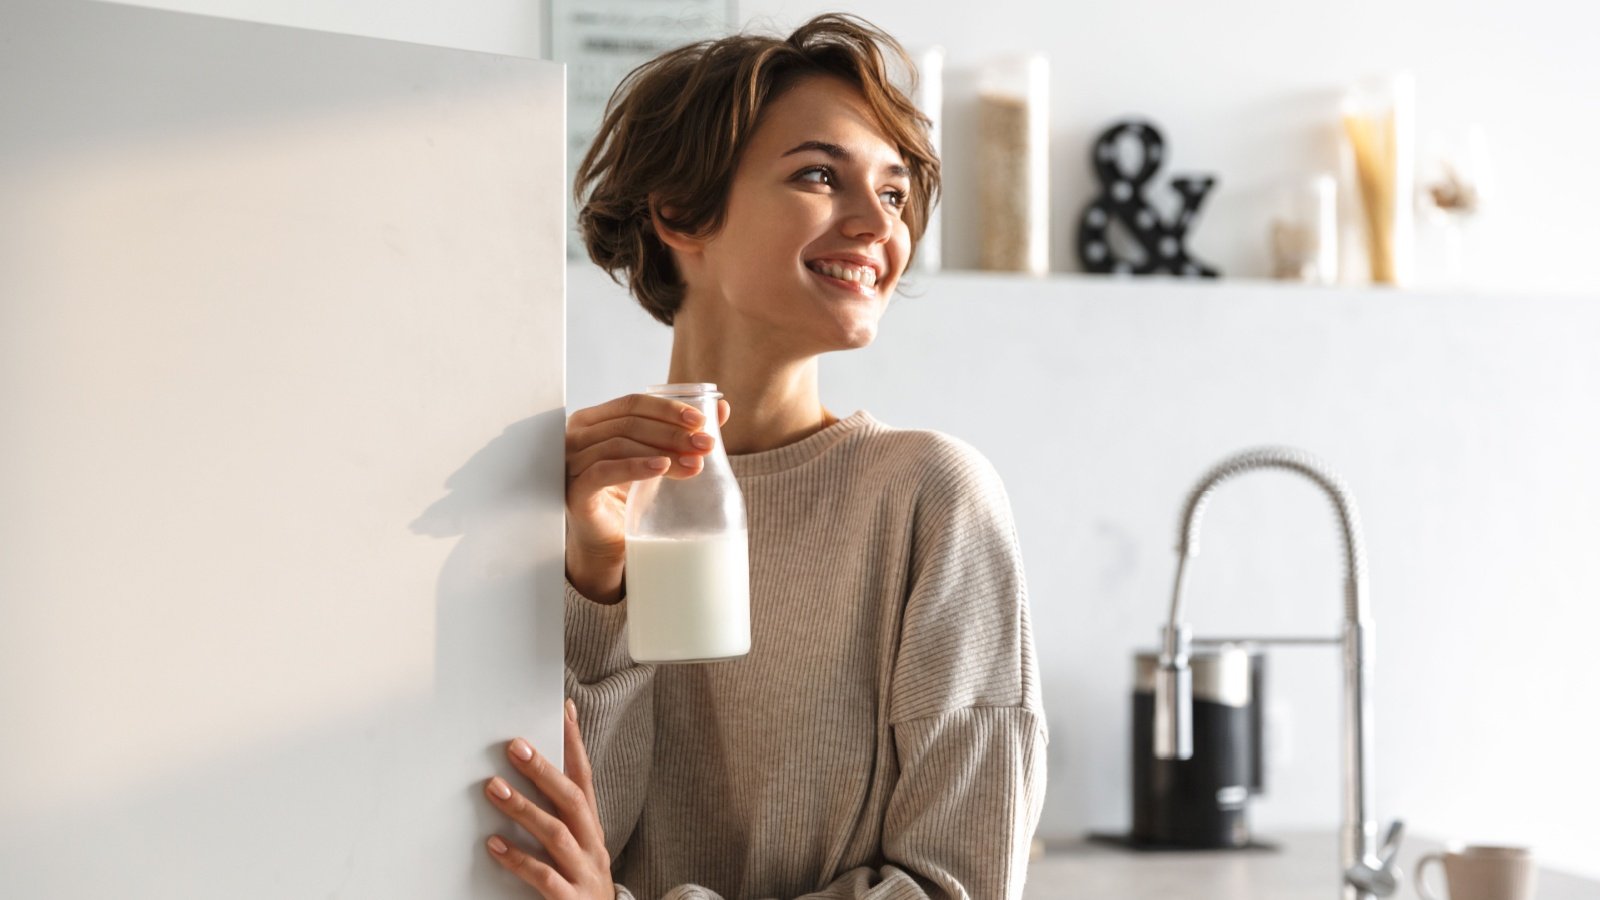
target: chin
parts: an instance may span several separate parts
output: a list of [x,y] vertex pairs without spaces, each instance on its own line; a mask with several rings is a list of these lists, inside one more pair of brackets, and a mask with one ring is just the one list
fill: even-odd
[[868,347],[875,339],[878,331],[876,322],[841,321],[833,323],[834,327],[822,328],[813,327],[804,331],[804,352],[808,355],[815,356],[827,353],[844,351]]
[[868,346],[875,340],[878,329],[877,321],[867,323],[859,323],[852,327],[847,327],[840,336],[838,350],[858,349]]
[[834,303],[820,308],[814,307],[799,317],[788,317],[785,329],[801,341],[812,355],[867,347],[876,339],[883,310],[879,303],[864,300],[841,304]]

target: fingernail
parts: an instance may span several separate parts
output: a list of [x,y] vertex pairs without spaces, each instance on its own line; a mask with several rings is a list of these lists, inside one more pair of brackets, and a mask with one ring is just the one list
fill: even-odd
[[712,448],[713,444],[713,440],[710,436],[703,433],[698,433],[691,436],[691,443],[697,448],[703,450],[708,450]]
[[697,458],[692,456],[679,457],[679,463],[686,468],[694,468]]
[[492,836],[488,841],[489,849],[498,854],[504,854],[508,849],[507,845],[497,836]]
[[657,457],[649,459],[646,464],[649,469],[657,471],[665,471],[670,467],[671,463],[669,459],[665,457]]
[[511,792],[508,785],[497,777],[490,780],[490,788],[492,792],[503,800],[510,798]]
[[517,738],[511,743],[510,748],[513,754],[524,761],[531,761],[533,753],[531,746],[520,738]]
[[697,411],[692,409],[685,409],[682,413],[683,420],[689,424],[697,426],[701,424],[705,421],[704,415]]
[[576,721],[577,717],[577,713],[574,701],[570,698],[565,701],[566,716],[569,720]]

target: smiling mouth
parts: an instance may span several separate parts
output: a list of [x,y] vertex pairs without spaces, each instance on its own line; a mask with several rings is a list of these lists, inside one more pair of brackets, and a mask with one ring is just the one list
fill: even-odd
[[873,297],[877,295],[876,274],[872,269],[865,267],[846,267],[824,262],[816,263],[808,262],[805,267],[824,282],[836,288],[847,290],[860,296]]

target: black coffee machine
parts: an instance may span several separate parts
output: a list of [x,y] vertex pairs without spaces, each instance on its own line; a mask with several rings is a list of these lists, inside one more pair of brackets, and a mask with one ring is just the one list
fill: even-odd
[[1187,760],[1161,760],[1154,754],[1154,694],[1158,652],[1138,653],[1132,715],[1132,749],[1133,827],[1125,842],[1146,849],[1227,849],[1263,846],[1252,842],[1247,816],[1248,798],[1264,791],[1262,731],[1265,661],[1260,649],[1248,645],[1226,644],[1210,647],[1195,647],[1191,654],[1193,705],[1193,756]]

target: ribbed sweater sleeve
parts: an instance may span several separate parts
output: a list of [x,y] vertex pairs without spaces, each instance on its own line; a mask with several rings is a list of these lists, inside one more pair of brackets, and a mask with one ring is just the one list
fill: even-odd
[[927,885],[929,897],[1020,898],[1031,840],[1042,811],[1048,735],[1043,714],[1022,562],[1008,498],[998,475],[984,457],[958,441],[946,438],[912,516],[911,584],[890,693],[890,716],[901,773],[884,824],[884,856],[902,863]]
[[579,712],[579,726],[590,761],[595,782],[607,787],[595,793],[609,855],[616,860],[634,831],[645,800],[654,748],[653,691],[654,666],[633,663],[626,646],[626,597],[614,605],[599,604],[580,594],[568,580],[565,585],[565,695],[573,699]]

